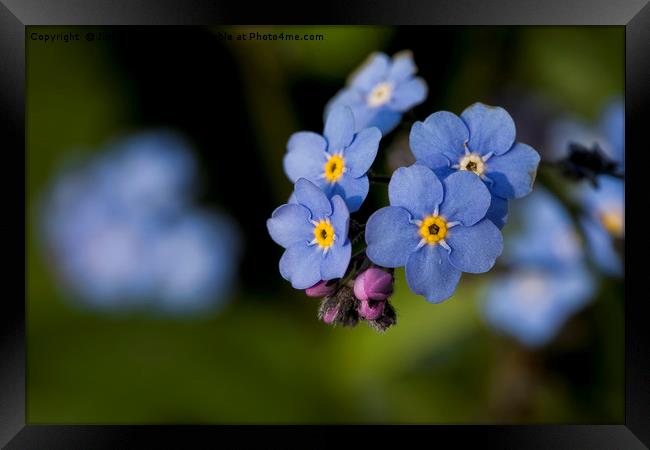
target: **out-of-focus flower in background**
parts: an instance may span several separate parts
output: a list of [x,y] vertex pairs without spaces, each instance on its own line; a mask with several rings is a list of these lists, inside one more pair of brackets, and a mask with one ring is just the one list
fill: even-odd
[[[624,271],[621,257],[616,250],[616,243],[624,238],[624,180],[611,174],[602,174],[595,177],[595,185],[583,182],[575,189],[574,196],[582,206],[584,213],[580,221],[587,239],[589,253],[600,270],[606,274],[620,277]],[[610,102],[605,106],[595,127],[575,119],[564,119],[552,126],[549,135],[549,145],[559,156],[565,156],[570,143],[576,143],[589,148],[600,148],[604,155],[617,165],[616,173],[623,174],[625,156],[624,133],[624,107],[622,99],[617,99]]]
[[612,152],[611,157],[620,164],[620,168],[624,171],[625,151],[625,111],[623,99],[616,99],[611,101],[606,106],[601,114],[599,123],[599,127],[605,137],[610,144]]
[[101,154],[91,170],[97,178],[96,188],[107,193],[110,200],[126,213],[136,216],[158,216],[164,213],[173,213],[182,210],[190,203],[198,173],[196,162],[187,143],[180,135],[167,130],[154,132],[146,132],[130,136],[107,145],[114,150]]
[[221,299],[226,299],[231,292],[237,269],[236,260],[239,253],[240,239],[236,226],[230,218],[213,212],[189,211],[166,229],[161,229],[152,249],[152,258],[157,262],[154,266],[156,270],[155,277],[159,280],[157,288],[158,307],[162,310],[174,313],[201,311],[207,306],[213,307]]
[[346,87],[337,93],[324,109],[327,116],[333,108],[340,106],[347,106],[351,108],[354,115],[357,131],[369,127],[377,127],[385,134],[394,129],[401,119],[403,113],[424,101],[428,92],[427,84],[422,78],[414,76],[417,71],[411,52],[403,51],[394,55],[392,59],[383,53],[373,53],[364,64],[352,74]]
[[606,156],[619,164],[620,172],[624,171],[625,136],[624,131],[624,104],[622,98],[615,98],[605,104],[596,123],[592,124],[585,120],[576,116],[566,116],[559,119],[549,126],[546,142],[550,159],[560,159],[566,156],[569,142],[578,143],[590,147],[596,144],[602,149]]
[[606,274],[613,276],[621,276],[623,272],[623,265],[621,257],[616,250],[616,242],[624,239],[625,232],[624,223],[624,184],[623,180],[602,176],[597,187],[587,186],[581,186],[579,194],[585,210],[585,215],[580,221],[586,236],[589,252],[598,268]]
[[495,329],[514,337],[523,344],[530,347],[539,347],[551,341],[570,317],[590,301],[595,289],[594,282],[586,267],[581,242],[568,213],[559,201],[541,187],[537,187],[534,192],[519,205],[515,219],[520,228],[507,238],[503,260],[510,269],[508,273],[495,277],[481,306],[487,322]]
[[229,296],[240,256],[241,241],[237,227],[232,220],[224,215],[199,209],[193,204],[191,195],[195,185],[196,163],[188,145],[180,136],[167,130],[141,133],[113,142],[98,156],[65,168],[55,178],[50,189],[43,198],[39,217],[43,241],[57,276],[67,292],[87,305],[101,310],[142,309],[178,314],[209,310],[224,302]]

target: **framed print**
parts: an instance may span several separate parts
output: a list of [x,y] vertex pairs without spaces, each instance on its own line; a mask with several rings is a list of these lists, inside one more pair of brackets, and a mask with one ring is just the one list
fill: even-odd
[[311,442],[333,445],[332,436],[371,437],[405,433],[504,448],[648,448],[649,370],[642,268],[641,243],[625,246],[643,222],[643,122],[648,110],[650,6],[645,2],[475,2],[391,4],[387,2],[330,3],[282,15],[273,5],[218,2],[48,2],[3,0],[0,6],[1,100],[5,137],[8,253],[24,262],[24,285],[9,275],[3,313],[0,443],[10,449],[178,447],[197,438],[222,443],[225,436],[243,448],[302,434]]

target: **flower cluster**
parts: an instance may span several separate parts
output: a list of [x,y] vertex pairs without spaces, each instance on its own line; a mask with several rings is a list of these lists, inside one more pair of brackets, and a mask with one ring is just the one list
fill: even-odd
[[122,310],[147,309],[162,313],[183,314],[210,310],[224,302],[235,275],[240,246],[239,230],[229,217],[198,208],[191,200],[193,180],[196,176],[196,164],[186,142],[173,132],[158,131],[141,133],[115,142],[97,157],[79,162],[57,176],[50,190],[43,200],[40,218],[44,241],[50,256],[55,262],[56,274],[70,291],[86,305],[99,310]]
[[[304,289],[309,297],[323,297],[319,318],[328,324],[352,326],[363,320],[380,332],[396,323],[396,312],[389,300],[394,288],[394,270],[404,266],[409,289],[434,304],[452,297],[463,272],[482,273],[490,270],[503,249],[501,230],[507,219],[508,200],[523,197],[531,192],[539,160],[537,152],[526,144],[515,142],[515,123],[504,109],[475,103],[458,116],[446,111],[436,112],[410,127],[410,147],[416,159],[416,164],[399,168],[388,178],[371,171],[382,139],[400,123],[403,114],[425,100],[428,89],[423,79],[415,76],[417,70],[410,53],[402,52],[391,58],[383,54],[374,54],[351,78],[347,86],[326,105],[324,135],[306,131],[293,134],[288,141],[284,164],[285,172],[295,187],[287,203],[276,209],[266,225],[273,240],[285,249],[279,265],[281,275],[296,289]],[[368,194],[371,182],[388,182],[389,204],[366,217],[360,215],[360,209]]]

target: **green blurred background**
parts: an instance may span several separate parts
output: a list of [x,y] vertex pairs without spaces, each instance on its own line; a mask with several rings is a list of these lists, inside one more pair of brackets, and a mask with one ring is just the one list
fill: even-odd
[[[491,274],[465,276],[452,300],[434,306],[409,291],[399,269],[393,304],[398,312],[398,324],[382,336],[362,324],[354,329],[334,329],[316,320],[317,302],[290,288],[276,270],[281,251],[266,234],[264,219],[289,196],[291,185],[283,174],[281,161],[289,134],[299,130],[321,131],[323,106],[343,85],[347,76],[372,52],[411,49],[430,91],[428,100],[414,111],[420,120],[440,108],[458,113],[476,100],[508,106],[525,97],[551,110],[576,114],[593,121],[607,99],[624,91],[624,29],[620,27],[557,28],[553,27],[361,27],[95,28],[28,27],[27,36],[27,423],[340,423],[357,422],[440,423],[621,423],[623,419],[623,283],[602,278],[598,299],[568,323],[554,342],[538,351],[527,350],[511,339],[496,335],[482,322],[477,305]],[[244,229],[246,252],[235,297],[219,313],[197,319],[153,318],[142,312],[107,316],[73,307],[55,279],[37,235],[37,203],[60,164],[73,154],[90,154],[114,137],[156,125],[174,127],[192,140],[203,171],[202,203],[230,211]],[[322,33],[323,41],[226,41],[220,33],[240,31]],[[517,138],[532,144],[545,124],[511,112],[517,124],[528,119]],[[46,42],[30,39],[30,33],[79,32],[80,41]],[[377,208],[385,199],[385,189],[373,188],[368,203]],[[397,130],[388,139],[388,147],[404,146],[405,130]],[[84,38],[90,31],[100,38],[89,41]]]

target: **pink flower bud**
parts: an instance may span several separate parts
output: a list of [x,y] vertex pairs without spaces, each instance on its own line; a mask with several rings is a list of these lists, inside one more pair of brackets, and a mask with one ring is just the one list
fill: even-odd
[[369,300],[373,300],[382,301],[387,299],[393,292],[393,278],[391,274],[385,271],[375,267],[371,267],[359,275],[356,279],[354,285],[354,292],[356,297],[363,302]]
[[383,313],[385,304],[384,300],[377,301],[369,300],[361,300],[358,309],[359,314],[366,320],[374,320],[380,317]]
[[339,310],[338,306],[337,306],[326,311],[322,318],[323,322],[327,324],[332,324],[337,315]]
[[336,283],[332,283],[329,285],[327,285],[328,281],[321,281],[310,287],[305,290],[306,295],[310,297],[324,297],[332,294],[335,290]]

